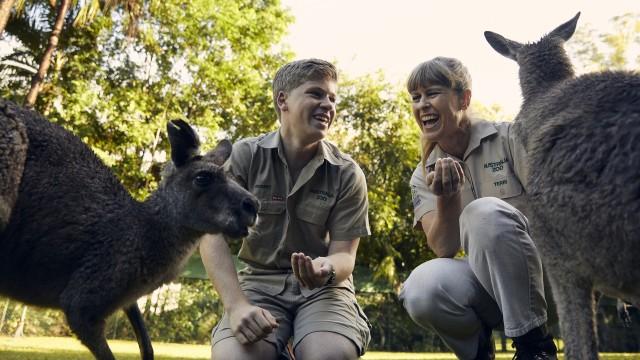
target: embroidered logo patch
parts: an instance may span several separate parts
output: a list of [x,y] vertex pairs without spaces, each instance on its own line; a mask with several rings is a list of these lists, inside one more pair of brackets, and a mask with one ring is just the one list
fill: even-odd
[[316,195],[316,198],[317,200],[328,201],[329,198],[333,198],[334,196],[334,194],[328,192],[323,190],[313,189],[311,189],[310,192],[311,193]]
[[418,194],[418,192],[416,186],[411,186],[411,192],[412,200],[414,208],[419,206],[421,203],[421,198]]
[[272,194],[272,201],[284,201],[284,196],[276,194]]
[[493,173],[504,170],[504,164],[508,162],[507,158],[504,158],[497,161],[494,161],[485,163],[483,167],[486,169],[491,169],[489,170]]
[[495,180],[497,180],[493,182],[494,187],[500,187],[505,185],[508,183],[506,175],[502,173],[495,175]]

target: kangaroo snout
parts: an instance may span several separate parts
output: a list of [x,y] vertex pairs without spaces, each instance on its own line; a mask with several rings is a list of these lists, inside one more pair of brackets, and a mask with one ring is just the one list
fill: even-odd
[[247,225],[251,226],[255,225],[257,219],[257,215],[260,205],[258,200],[253,195],[249,195],[242,200],[242,211],[245,216],[247,220]]

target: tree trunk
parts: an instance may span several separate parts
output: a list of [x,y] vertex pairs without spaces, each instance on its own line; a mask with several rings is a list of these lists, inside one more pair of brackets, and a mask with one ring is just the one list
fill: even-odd
[[15,2],[15,0],[0,0],[0,37],[1,39],[3,37],[3,33],[9,18],[11,14],[11,10]]
[[0,319],[0,334],[2,333],[2,329],[3,329],[7,314],[10,301],[11,300],[7,299],[3,310],[2,315]]
[[14,337],[22,337],[24,334],[24,329],[26,318],[28,306],[24,305],[19,325],[14,334]]
[[41,60],[38,71],[33,77],[31,83],[31,87],[25,99],[24,105],[27,107],[33,107],[41,88],[51,62],[51,58],[58,44],[60,34],[64,24],[64,20],[70,5],[70,0],[62,0],[58,11],[55,24],[49,39],[49,44]]

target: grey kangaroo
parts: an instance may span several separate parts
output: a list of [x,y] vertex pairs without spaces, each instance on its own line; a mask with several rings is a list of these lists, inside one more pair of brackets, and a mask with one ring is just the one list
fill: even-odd
[[0,209],[7,209],[3,216],[4,230],[0,234],[0,294],[37,306],[62,309],[71,329],[98,360],[115,359],[104,337],[105,318],[118,309],[124,309],[134,329],[143,360],[153,359],[153,351],[136,299],[176,277],[182,266],[195,249],[199,238],[205,233],[223,233],[231,237],[244,237],[257,218],[258,200],[226,176],[221,166],[231,153],[231,143],[225,140],[207,154],[199,154],[199,137],[186,122],[179,120],[169,121],[167,128],[171,149],[171,161],[165,166],[159,187],[143,202],[135,201],[112,173],[80,139],[34,112],[0,99],[0,130],[14,132],[0,135],[0,178],[3,182],[0,195]]
[[536,42],[531,44],[522,44],[492,32],[485,32],[486,39],[495,50],[518,63],[523,102],[515,121],[515,129],[528,154],[529,170],[527,190],[533,236],[550,276],[552,288],[557,301],[566,359],[589,360],[598,358],[594,314],[594,289],[640,306],[640,75],[634,72],[610,71],[576,76],[563,45],[574,33],[579,14]]

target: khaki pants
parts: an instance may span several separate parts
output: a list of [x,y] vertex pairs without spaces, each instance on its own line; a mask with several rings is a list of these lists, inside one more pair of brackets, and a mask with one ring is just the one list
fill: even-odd
[[541,260],[529,233],[527,219],[520,211],[500,199],[488,197],[475,200],[465,207],[460,217],[460,229],[462,245],[468,257],[462,259],[440,258],[428,261],[414,269],[404,284],[400,297],[410,317],[421,326],[432,328],[460,359],[472,359],[476,356],[482,324],[495,328],[503,327],[506,335],[510,337],[520,336],[548,321]]
[[[370,323],[356,301],[355,295],[351,289],[343,287],[327,287],[314,291],[303,291],[294,275],[290,273],[280,275],[286,278],[283,289],[277,293],[269,293],[272,288],[259,281],[260,276],[241,277],[241,286],[245,294],[251,303],[267,310],[276,318],[279,327],[264,340],[275,346],[278,354],[286,354],[285,348],[290,338],[294,349],[306,335],[315,332],[331,332],[343,335],[354,343],[360,356],[364,354],[370,340]],[[212,331],[212,347],[221,340],[234,336],[230,328],[228,315],[227,312]]]

